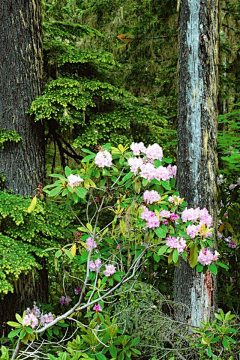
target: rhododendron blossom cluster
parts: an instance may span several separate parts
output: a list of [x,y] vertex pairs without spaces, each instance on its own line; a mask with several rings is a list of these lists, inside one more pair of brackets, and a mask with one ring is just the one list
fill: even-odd
[[151,203],[156,202],[160,200],[160,196],[158,192],[154,190],[150,191],[146,190],[143,195],[143,200],[148,204],[153,204]]
[[116,274],[116,269],[114,265],[110,264],[111,265],[105,265],[105,271],[103,271],[103,273],[106,277],[110,277],[109,276],[114,274],[115,272]]
[[36,306],[36,302],[34,302],[34,304],[33,309],[27,308],[26,313],[26,315],[24,316],[22,324],[28,326],[32,327],[32,330],[40,324],[43,325],[51,323],[54,319],[53,315],[51,312],[46,314],[41,313],[41,312],[37,305]]
[[158,227],[159,227],[160,223],[159,219],[155,214],[153,211],[149,211],[146,207],[144,207],[144,211],[141,214],[141,218],[147,221],[146,227],[147,226],[149,228],[154,229]]
[[89,268],[91,272],[96,271],[98,272],[100,270],[101,266],[101,261],[99,258],[95,260],[95,262],[91,260],[89,264]]
[[145,156],[141,158],[142,157],[132,157],[128,159],[128,164],[130,165],[130,169],[136,176],[140,170],[140,175],[141,177],[150,181],[154,179],[166,181],[176,176],[177,167],[169,165],[167,167],[161,166],[155,167],[154,160],[162,160],[163,156],[163,152],[161,147],[157,144],[150,145],[146,148],[142,142],[140,143],[132,143],[130,147],[133,152],[134,156],[140,156],[141,154],[145,154]]
[[214,254],[208,249],[204,248],[200,250],[198,258],[198,262],[204,266],[206,265],[210,265],[213,262],[217,261],[219,256],[219,254],[215,249],[215,253]]
[[95,248],[97,248],[97,244],[95,240],[94,240],[90,237],[86,239],[86,250],[89,251]]
[[179,254],[183,253],[186,246],[186,241],[182,238],[176,237],[178,238],[169,236],[167,239],[166,244],[169,248],[176,249],[178,250]]
[[106,150],[102,151],[99,151],[96,156],[95,158],[95,162],[100,168],[109,167],[112,165],[112,155]]
[[80,182],[81,182],[85,181],[79,176],[71,174],[71,175],[68,176],[68,180],[69,184],[72,188],[79,186]]

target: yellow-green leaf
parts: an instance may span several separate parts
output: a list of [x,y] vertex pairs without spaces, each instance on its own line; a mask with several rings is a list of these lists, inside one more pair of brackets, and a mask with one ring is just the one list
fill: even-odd
[[27,212],[30,213],[33,211],[37,203],[37,196],[35,195],[32,200],[30,206],[28,208]]

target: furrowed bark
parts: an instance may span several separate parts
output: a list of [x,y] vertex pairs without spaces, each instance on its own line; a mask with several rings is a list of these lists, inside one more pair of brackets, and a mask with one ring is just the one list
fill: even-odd
[[[179,60],[179,109],[178,132],[178,163],[177,186],[180,194],[188,203],[188,207],[206,207],[210,212],[216,225],[217,203],[216,170],[217,166],[217,111],[218,51],[218,0],[182,0],[180,5]],[[194,326],[198,326],[201,321],[206,321],[207,317],[211,317],[214,307],[214,279],[210,273],[199,274],[182,260],[179,267],[175,269],[174,289],[175,301],[185,305],[176,309],[176,317]]]
[[[40,94],[42,87],[42,79],[43,75],[42,66],[41,14],[41,0],[1,0],[0,5],[0,121],[0,129],[14,130],[22,137],[22,141],[17,143],[6,141],[4,150],[0,150],[0,173],[6,177],[6,189],[24,196],[32,196],[39,184],[43,184],[45,175],[44,154],[44,129],[41,123],[34,123],[33,119],[27,113],[32,101]],[[31,305],[30,300],[46,301],[48,292],[47,273],[44,269],[38,273],[38,280],[33,280],[31,274],[22,276],[17,285],[18,289],[21,283],[21,291],[17,291],[13,294],[7,294],[0,302],[0,334],[6,332],[6,321],[14,320],[16,312],[20,312],[27,306]]]

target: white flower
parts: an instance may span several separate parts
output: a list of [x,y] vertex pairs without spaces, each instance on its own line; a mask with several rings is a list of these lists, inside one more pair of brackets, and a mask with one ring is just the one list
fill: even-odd
[[69,184],[72,188],[79,186],[79,183],[83,181],[84,181],[80,176],[74,175],[72,174],[68,176],[68,180]]

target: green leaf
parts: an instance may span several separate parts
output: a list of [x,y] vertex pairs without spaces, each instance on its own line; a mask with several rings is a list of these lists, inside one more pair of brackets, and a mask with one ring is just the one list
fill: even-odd
[[191,267],[192,268],[193,268],[197,265],[198,259],[198,249],[197,244],[194,243],[191,247],[190,250],[190,254],[189,263]]
[[96,155],[94,153],[87,149],[83,148],[80,150],[82,151],[89,154],[93,154]]
[[23,320],[22,317],[18,314],[16,313],[15,316],[17,320],[21,325]]
[[19,339],[21,339],[22,340],[25,336],[27,334],[26,329],[22,329],[20,333]]
[[62,185],[61,187],[57,187],[51,190],[48,194],[49,197],[56,196],[59,194],[60,194],[63,189]]
[[202,264],[198,264],[196,268],[197,273],[198,272],[202,272],[202,271],[204,267]]
[[113,276],[116,281],[120,282],[121,281],[121,277],[117,274],[114,274]]
[[225,349],[228,349],[229,345],[227,339],[225,338],[223,338],[222,343]]
[[164,245],[159,249],[158,254],[159,256],[164,254],[168,248],[168,246],[166,245]]
[[168,181],[161,181],[161,185],[166,189],[164,190],[171,190],[171,189],[170,185]]
[[179,253],[177,249],[174,249],[173,254],[173,262],[176,263],[177,263],[177,262],[179,258]]
[[31,334],[32,336],[33,332],[33,329],[30,327],[26,327],[25,329],[27,333]]
[[230,268],[226,265],[222,263],[217,261],[216,264],[221,267],[227,270]]
[[62,255],[62,250],[59,250],[55,252],[55,257],[58,258]]
[[209,267],[210,272],[215,275],[217,274],[217,268],[215,264],[213,262]]
[[156,235],[160,238],[165,238],[166,236],[166,230],[161,227],[159,227],[154,230],[154,231]]
[[21,324],[20,324],[16,322],[10,321],[6,323],[11,327],[15,327],[17,328],[21,327]]
[[138,344],[140,341],[140,337],[138,337],[136,338],[131,341],[131,345],[133,346]]
[[73,257],[71,253],[68,249],[64,249],[65,254],[66,254],[72,261]]
[[130,172],[124,176],[121,181],[120,184],[122,184],[131,178],[134,174],[133,172]]
[[57,360],[57,358],[50,354],[47,354],[47,355],[50,360]]
[[76,193],[79,197],[83,199],[85,196],[87,192],[87,190],[85,188],[81,187],[76,187],[75,189]]
[[67,165],[65,168],[65,173],[66,177],[70,176],[71,174],[71,170]]
[[85,157],[84,158],[83,160],[82,158],[82,162],[86,162],[94,158],[95,158],[96,155],[94,154],[90,154],[92,155],[89,155]]
[[19,334],[19,331],[20,333],[21,329],[15,329],[17,330],[13,330],[8,334],[8,338],[12,338]]
[[109,351],[112,357],[116,359],[117,357],[117,349],[113,344],[109,347]]
[[101,354],[97,354],[96,356],[98,360],[106,360],[108,359],[104,356],[106,355]]

